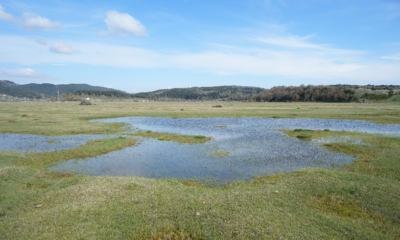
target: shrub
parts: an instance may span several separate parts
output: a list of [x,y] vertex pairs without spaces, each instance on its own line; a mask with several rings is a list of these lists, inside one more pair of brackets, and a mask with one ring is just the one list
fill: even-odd
[[313,136],[306,134],[301,134],[297,136],[297,138],[304,139],[310,138]]
[[200,139],[207,138],[205,136],[194,136],[195,139]]
[[294,129],[295,132],[310,131],[311,131],[313,130],[305,129]]

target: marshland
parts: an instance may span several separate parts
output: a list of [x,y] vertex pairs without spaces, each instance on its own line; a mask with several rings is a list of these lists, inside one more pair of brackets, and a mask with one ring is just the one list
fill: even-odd
[[5,102],[0,104],[0,235],[7,239],[19,239],[80,238],[84,239],[121,238],[146,239],[280,239],[332,239],[395,239],[400,237],[400,104],[395,101],[382,101],[369,104],[349,103],[281,102],[217,102],[223,107],[213,108],[216,102],[157,102],[137,103],[100,102],[95,105],[81,106],[76,103]]

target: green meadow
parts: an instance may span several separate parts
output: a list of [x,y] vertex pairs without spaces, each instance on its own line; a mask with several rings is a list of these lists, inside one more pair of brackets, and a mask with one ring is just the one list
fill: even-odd
[[[400,239],[400,137],[395,137],[353,132],[290,130],[281,130],[290,136],[300,138],[304,141],[328,137],[343,136],[362,140],[366,145],[339,142],[323,144],[325,148],[358,157],[356,161],[338,168],[307,168],[284,174],[257,177],[251,181],[237,181],[227,186],[212,188],[194,181],[181,182],[173,179],[157,179],[107,176],[93,177],[61,173],[46,172],[46,167],[70,159],[90,157],[138,144],[134,138],[114,137],[95,140],[76,148],[52,153],[36,153],[0,152],[0,239]],[[121,123],[88,122],[92,119],[137,116],[146,116],[180,118],[203,117],[313,118],[362,120],[384,124],[400,124],[400,101],[389,100],[370,104],[346,103],[280,103],[220,102],[223,108],[213,108],[214,102],[125,103],[96,103],[90,106],[81,106],[76,103],[35,103],[31,102],[11,103],[0,103],[0,133],[25,133],[45,135],[90,134],[113,134],[124,133]],[[135,135],[182,143],[199,144],[211,140],[206,136],[192,136],[152,132],[139,132]],[[215,152],[216,156],[225,157],[229,152]]]

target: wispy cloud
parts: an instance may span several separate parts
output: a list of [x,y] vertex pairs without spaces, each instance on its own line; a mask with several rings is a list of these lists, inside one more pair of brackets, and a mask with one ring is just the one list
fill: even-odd
[[36,71],[30,68],[11,69],[1,68],[0,69],[0,76],[12,77],[25,78],[39,78],[48,80],[53,78],[49,76]]
[[25,30],[55,30],[61,28],[62,24],[60,22],[52,21],[47,18],[43,17],[30,13],[24,13],[22,21],[22,25]]
[[142,23],[130,15],[126,13],[120,13],[116,11],[107,11],[107,18],[103,21],[106,23],[108,30],[98,32],[99,36],[125,36],[131,34],[138,36],[144,36],[148,35],[146,31],[145,26],[141,24]]
[[47,44],[47,40],[45,38],[38,36],[27,36],[28,39],[30,39],[43,46],[46,46]]
[[1,5],[0,6],[0,19],[17,23],[18,24],[22,25],[23,29],[26,30],[56,30],[62,27],[61,23],[56,21],[52,21],[45,17],[39,16],[35,14],[31,13],[24,13],[21,19],[13,16],[12,14],[6,13]]
[[55,41],[57,42],[53,42],[50,47],[50,51],[54,53],[66,54],[69,55],[75,53],[76,51],[66,44],[59,41]]
[[400,60],[400,53],[398,54],[397,54],[390,56],[386,56],[380,57],[384,59],[395,60]]
[[300,48],[304,48],[321,49],[325,47],[321,46],[318,46],[320,45],[312,44],[305,41],[313,36],[311,35],[309,36],[302,37],[296,36],[288,36],[284,37],[280,36],[270,37],[260,37],[256,39],[256,40],[269,44],[281,46],[285,47]]

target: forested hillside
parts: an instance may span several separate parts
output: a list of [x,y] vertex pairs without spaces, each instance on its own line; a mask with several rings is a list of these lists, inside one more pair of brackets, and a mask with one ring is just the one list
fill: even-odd
[[132,96],[133,95],[120,91],[108,91],[90,90],[77,90],[79,91],[74,91],[66,93],[62,95],[63,97],[68,99],[75,96],[94,96],[98,97],[105,96],[103,97],[127,98],[131,98]]
[[79,96],[93,96],[100,97],[123,98],[136,98],[160,101],[189,100],[215,100],[238,101],[245,101],[250,100],[253,95],[261,92],[265,89],[254,87],[228,86],[219,86],[215,87],[202,87],[184,88],[164,89],[146,93],[128,94],[123,92],[111,91],[83,90],[75,91],[63,94],[63,98],[70,100],[79,99]]
[[217,86],[215,87],[202,87],[182,88],[178,88],[159,90],[151,92],[143,93],[132,94],[133,97],[138,98],[156,99],[165,98],[177,99],[192,100],[214,100],[218,99],[225,100],[233,100],[237,101],[250,100],[252,95],[260,93],[266,89],[255,87],[231,86]]
[[331,86],[316,86],[310,85],[306,86],[302,85],[303,86],[295,87],[292,86],[288,87],[282,86],[276,87],[266,90],[259,94],[253,96],[252,99],[259,102],[270,102],[275,101],[279,102],[294,101],[310,101],[315,102],[319,101],[324,102],[348,102],[354,100],[354,91],[348,88]]
[[111,91],[119,91],[117,90],[103,87],[93,86],[86,84],[62,84],[56,85],[47,83],[41,84],[35,84],[35,83],[20,85],[15,83],[11,81],[4,80],[0,80],[0,94],[6,94],[11,96],[32,98],[35,97],[42,97],[42,93],[46,97],[52,97],[57,95],[58,90],[60,94],[79,90],[90,90]]

